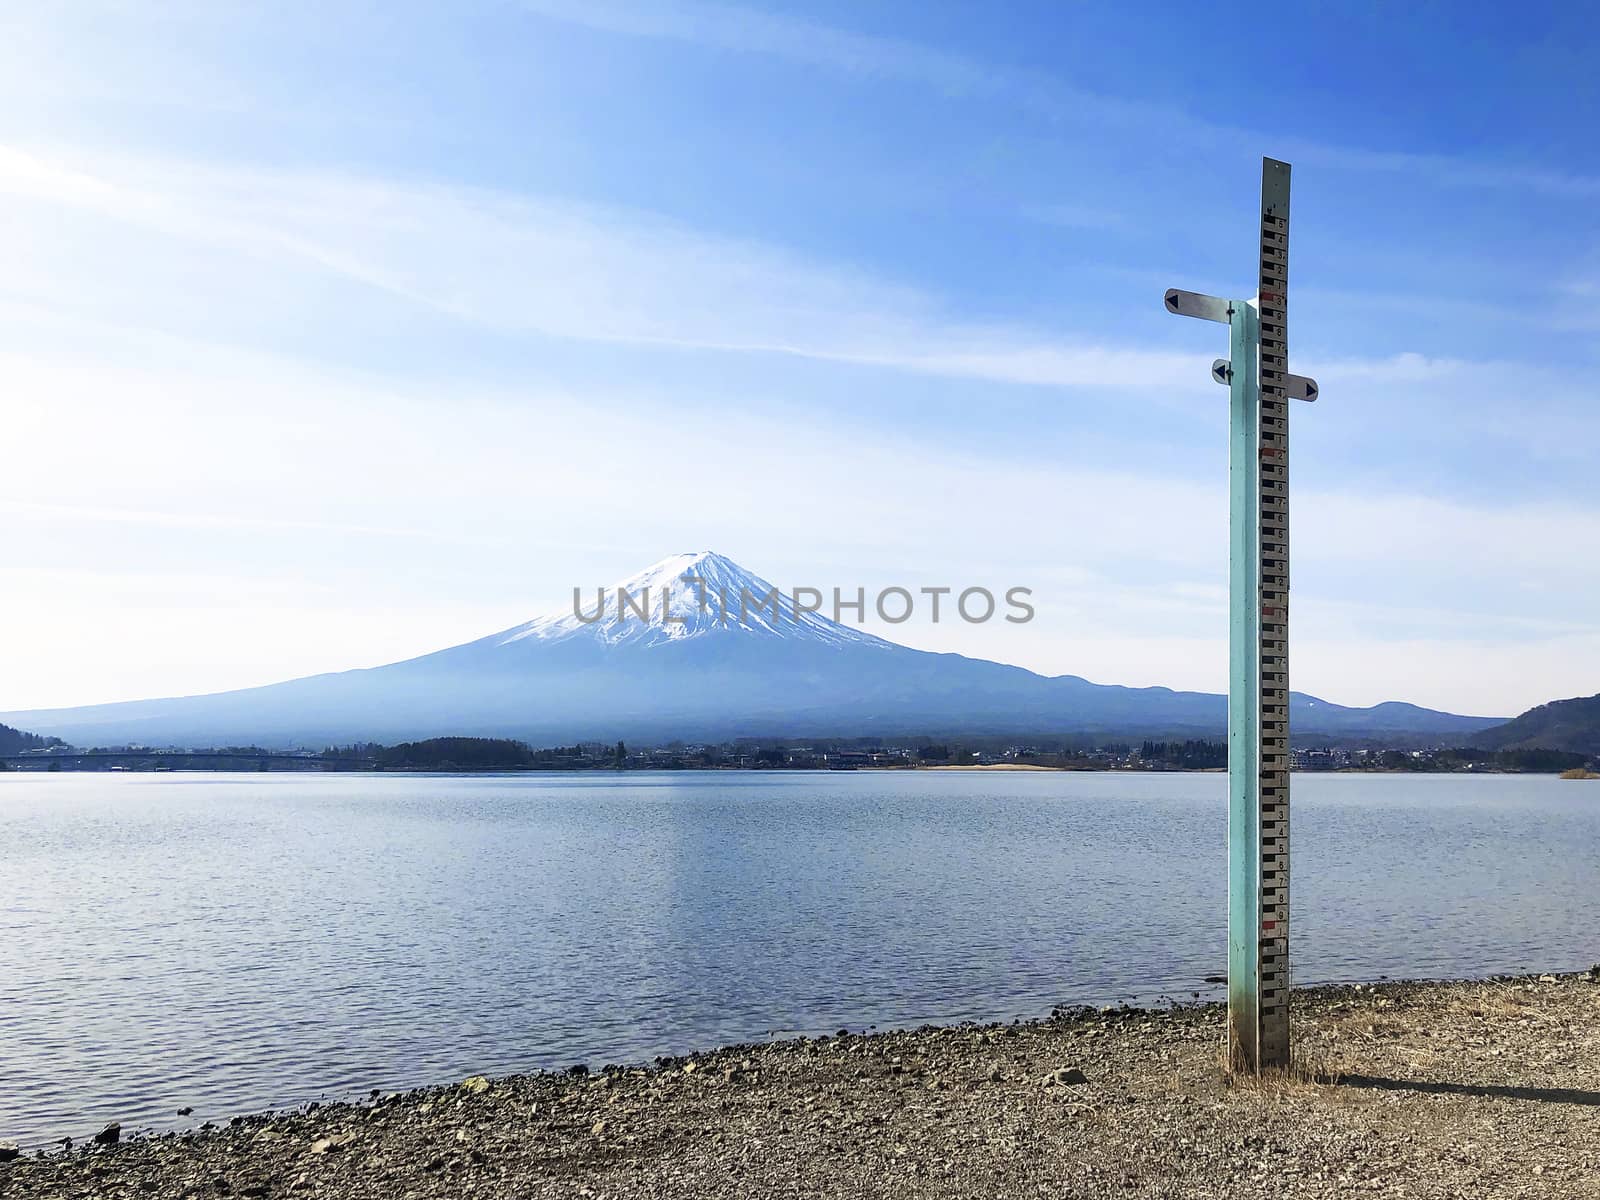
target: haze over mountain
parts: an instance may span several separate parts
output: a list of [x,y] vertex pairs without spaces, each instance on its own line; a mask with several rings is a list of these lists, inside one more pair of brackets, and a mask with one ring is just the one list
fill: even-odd
[[29,732],[13,728],[4,724],[0,724],[0,754],[16,754],[36,750],[42,750],[58,744],[58,739],[37,736]]
[[[567,608],[481,639],[397,663],[215,694],[0,714],[7,723],[79,744],[318,746],[364,740],[393,741],[448,733],[516,737],[540,744],[581,740],[721,740],[741,736],[968,734],[1221,735],[1226,722],[1226,697],[1217,694],[1095,684],[1075,676],[1046,677],[1016,666],[905,647],[803,608],[787,593],[764,605],[740,605],[741,594],[768,601],[772,584],[710,551],[669,557],[607,590],[604,619],[587,621]],[[1398,702],[1353,709],[1294,692],[1290,711],[1296,737],[1385,740],[1464,738],[1500,720],[1449,714]],[[649,609],[648,618],[617,608],[619,589]],[[595,615],[587,596],[583,617]]]
[[1600,695],[1548,702],[1527,711],[1512,720],[1476,734],[1472,744],[1486,749],[1503,750],[1538,749],[1559,750],[1600,756]]

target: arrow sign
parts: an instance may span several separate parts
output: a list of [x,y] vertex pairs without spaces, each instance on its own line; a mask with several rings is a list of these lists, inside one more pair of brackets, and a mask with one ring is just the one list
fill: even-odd
[[[1285,377],[1285,395],[1289,398],[1315,402],[1319,393],[1319,386],[1314,379],[1288,373]],[[1214,359],[1211,368],[1211,374],[1214,381],[1224,385],[1230,384],[1232,376],[1232,368],[1228,359]]]
[[1225,324],[1229,324],[1232,311],[1232,302],[1226,299],[1177,289],[1167,289],[1164,298],[1165,305],[1169,312],[1179,315],[1209,320]]

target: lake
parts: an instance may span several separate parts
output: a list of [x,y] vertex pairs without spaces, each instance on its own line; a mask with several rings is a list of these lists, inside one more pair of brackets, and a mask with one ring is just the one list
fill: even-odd
[[[292,774],[0,774],[0,1135],[34,1145],[120,1119],[127,1130],[187,1125],[256,1109],[491,1074],[641,1060],[730,1042],[841,1029],[1045,1015],[1054,1004],[1221,997],[1203,978],[1225,969],[1225,777],[1220,774],[892,772],[643,773],[500,776]],[[1524,776],[1299,775],[1294,782],[1293,962],[1296,982],[1578,969],[1600,959],[1600,785]]]

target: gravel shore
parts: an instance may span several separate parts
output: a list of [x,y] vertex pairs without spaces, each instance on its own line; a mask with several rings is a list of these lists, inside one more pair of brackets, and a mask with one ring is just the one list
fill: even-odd
[[1227,1080],[1218,1068],[1223,1012],[1217,1005],[1161,1011],[1072,1009],[1038,1022],[840,1036],[724,1049],[644,1067],[482,1080],[343,1104],[235,1119],[230,1125],[0,1161],[0,1197],[582,1197],[586,1198],[859,1196],[928,1197],[1600,1197],[1600,968],[1583,974],[1474,982],[1321,988],[1295,992],[1297,1068],[1278,1077]]

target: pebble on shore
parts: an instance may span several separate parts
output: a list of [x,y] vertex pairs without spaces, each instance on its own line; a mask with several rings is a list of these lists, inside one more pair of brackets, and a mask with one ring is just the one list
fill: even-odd
[[1217,1004],[1158,1011],[1063,1009],[1041,1021],[846,1035],[729,1048],[639,1067],[490,1079],[236,1119],[224,1128],[122,1139],[113,1124],[87,1146],[3,1162],[0,1193],[11,1197],[310,1197],[357,1200],[475,1196],[604,1198],[797,1196],[1342,1197],[1362,1192],[1403,1196],[1594,1197],[1600,1194],[1600,968],[1582,974],[1473,982],[1315,988],[1294,993],[1297,1067],[1269,1077],[1227,1079],[1218,1067],[1223,1011]]

